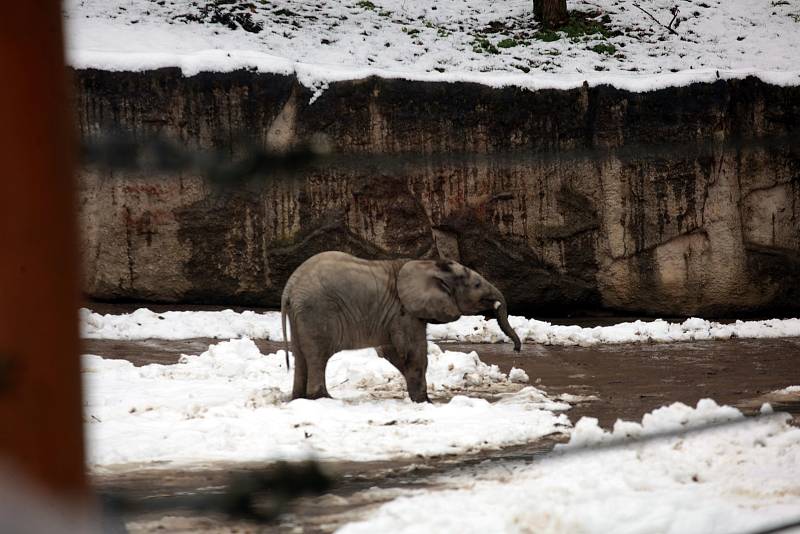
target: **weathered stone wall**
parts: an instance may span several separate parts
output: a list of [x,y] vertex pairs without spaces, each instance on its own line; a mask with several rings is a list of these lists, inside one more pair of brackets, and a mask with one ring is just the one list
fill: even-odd
[[370,257],[452,257],[484,274],[506,293],[512,312],[564,313],[603,307],[619,311],[676,315],[716,315],[799,310],[800,302],[800,87],[780,88],[750,78],[633,94],[608,87],[533,91],[458,83],[427,83],[379,79],[334,83],[317,100],[292,77],[243,72],[204,74],[184,78],[175,68],[143,73],[75,71],[75,107],[81,136],[89,141],[107,130],[123,130],[143,140],[156,133],[195,149],[235,152],[248,144],[286,150],[320,132],[328,135],[337,153],[351,155],[292,176],[277,174],[231,189],[220,189],[191,174],[165,175],[84,168],[79,178],[87,294],[98,299],[132,299],[278,306],[283,284],[293,269],[307,257],[322,250],[339,249]]

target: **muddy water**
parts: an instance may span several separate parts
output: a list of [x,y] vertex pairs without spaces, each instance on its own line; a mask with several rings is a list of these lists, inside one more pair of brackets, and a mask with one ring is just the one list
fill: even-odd
[[[739,340],[583,347],[557,347],[528,344],[517,354],[507,344],[448,344],[446,348],[467,352],[475,350],[484,362],[496,364],[506,373],[513,367],[523,368],[536,386],[554,395],[569,394],[595,399],[576,402],[567,414],[573,422],[582,416],[598,417],[602,426],[610,426],[618,417],[635,421],[654,408],[677,401],[692,404],[704,396],[753,412],[766,400],[779,409],[800,415],[799,396],[775,396],[769,392],[800,383],[800,338],[768,340]],[[412,461],[354,463],[340,462],[325,466],[339,480],[335,489],[322,497],[301,499],[280,523],[266,529],[290,532],[329,532],[344,523],[363,516],[379,504],[418,488],[435,488],[441,484],[440,475],[455,472],[478,474],[493,466],[532,461],[553,447],[554,439],[547,439],[524,446],[477,454]],[[260,468],[256,465],[214,464],[190,471],[136,468],[94,476],[95,487],[105,490],[123,490],[144,499],[152,496],[213,491],[223,485],[232,472]],[[154,340],[136,341],[84,340],[84,352],[128,360],[137,365],[177,362],[181,354],[199,354],[218,339],[195,339],[175,341]],[[263,526],[216,517],[188,515],[177,510],[173,513],[127,518],[130,532],[182,531],[203,532],[263,532]],[[260,340],[256,342],[265,354],[282,348],[282,343]]]
[[[638,421],[643,414],[663,405],[678,401],[692,405],[702,398],[710,397],[721,403],[747,407],[751,400],[790,385],[800,384],[800,338],[708,341],[650,344],[605,345],[594,347],[551,347],[528,344],[518,356],[505,345],[452,345],[455,350],[476,350],[484,362],[497,364],[505,373],[513,366],[524,369],[534,384],[550,393],[566,393],[597,396],[599,400],[589,403],[581,403],[568,413],[573,421],[584,415],[597,416],[602,426],[610,426],[618,417]],[[798,415],[799,406],[783,403],[782,408]]]

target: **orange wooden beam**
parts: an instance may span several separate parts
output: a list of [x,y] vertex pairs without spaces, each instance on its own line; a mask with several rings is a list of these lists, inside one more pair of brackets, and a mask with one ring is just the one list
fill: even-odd
[[68,98],[68,78],[63,57],[61,7],[59,2],[29,0],[4,4],[0,25],[0,212],[0,464],[10,464],[58,495],[79,495],[85,492],[78,326],[79,284],[73,177],[74,142]]

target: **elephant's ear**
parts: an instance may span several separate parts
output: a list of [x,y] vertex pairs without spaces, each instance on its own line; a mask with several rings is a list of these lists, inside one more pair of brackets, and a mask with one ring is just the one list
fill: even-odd
[[453,321],[459,318],[461,314],[456,304],[453,292],[452,272],[449,263],[445,262],[423,261],[408,261],[398,272],[397,285],[398,294],[402,304],[406,311],[417,318],[431,322],[445,323]]

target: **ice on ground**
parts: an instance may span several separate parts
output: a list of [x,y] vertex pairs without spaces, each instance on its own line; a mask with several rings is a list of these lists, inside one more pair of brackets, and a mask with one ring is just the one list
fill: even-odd
[[[547,532],[551,534],[624,532],[628,534],[663,533],[681,534],[747,532],[795,518],[800,507],[800,430],[788,424],[789,417],[774,416],[724,428],[636,444],[622,448],[544,458],[529,464],[504,465],[484,473],[468,473],[436,481],[446,489],[422,492],[386,503],[361,522],[347,525],[337,532],[344,534],[375,532],[444,532],[483,533]],[[695,409],[678,403],[646,414],[640,423],[620,422],[611,433],[601,430],[592,420],[579,422],[572,433],[572,446],[602,443],[638,432],[648,433],[711,422],[743,418],[737,410],[702,399]]]
[[[795,50],[800,47],[800,7],[795,1],[751,2],[747,0],[705,1],[650,0],[642,5],[638,0],[569,0],[568,9],[589,14],[589,25],[598,30],[584,35],[577,26],[565,32],[538,32],[530,0],[489,1],[485,0],[331,0],[321,3],[286,0],[244,3],[179,0],[164,2],[137,0],[69,0],[64,4],[68,62],[75,67],[133,71],[178,66],[187,76],[203,71],[246,69],[282,74],[296,74],[301,84],[316,90],[315,97],[333,81],[377,76],[434,81],[470,81],[497,87],[564,88],[604,84],[637,91],[754,75],[770,83],[796,85],[800,80]],[[641,5],[665,26],[673,20],[674,33],[659,25],[636,5]],[[672,7],[680,8],[673,18]]]
[[[283,351],[264,356],[249,338],[216,343],[200,356],[183,356],[179,364],[136,367],[129,362],[87,355],[82,358],[85,389],[84,417],[88,440],[88,463],[95,468],[132,463],[167,462],[171,466],[213,461],[270,461],[278,459],[371,460],[470,452],[533,441],[545,435],[566,430],[570,424],[566,416],[552,412],[568,409],[570,404],[555,401],[534,387],[520,388],[496,367],[484,364],[475,355],[442,350],[430,343],[428,377],[430,394],[444,391],[457,394],[446,403],[418,404],[408,401],[402,376],[372,349],[339,353],[328,363],[327,387],[335,399],[288,401],[293,374],[287,373]],[[461,390],[509,391],[498,404],[457,393]]]
[[[671,323],[663,320],[626,322],[610,326],[584,327],[573,325],[554,325],[548,322],[517,316],[509,316],[509,322],[523,341],[549,345],[572,345],[589,346],[601,344],[709,340],[720,340],[734,338],[772,338],[800,336],[800,318],[752,321],[737,321],[727,325],[692,317],[681,323]],[[257,313],[249,311],[238,313],[228,310],[215,312],[203,311],[177,311],[158,313],[143,308],[129,314],[104,315],[82,308],[80,314],[82,337],[93,339],[141,340],[150,338],[165,339],[183,339],[201,337],[224,339],[243,337],[282,340],[280,312]],[[428,339],[435,341],[449,341],[483,343],[509,342],[508,338],[500,329],[496,320],[486,320],[480,316],[465,316],[454,322],[428,326]]]

